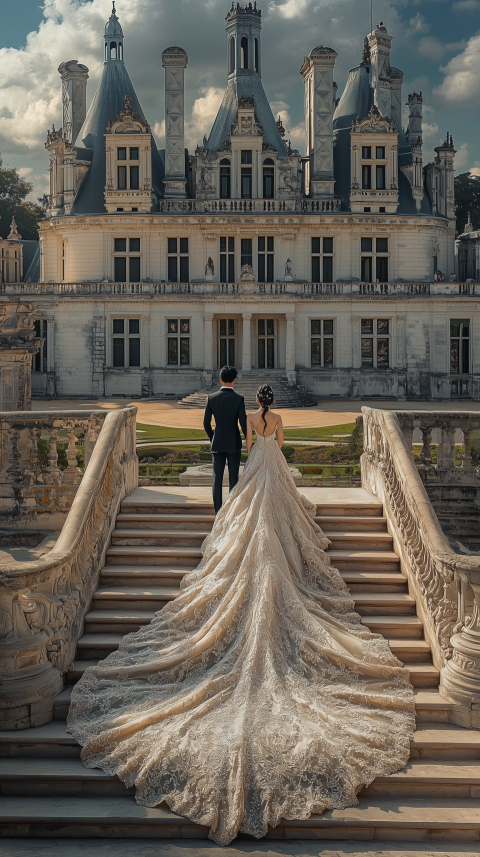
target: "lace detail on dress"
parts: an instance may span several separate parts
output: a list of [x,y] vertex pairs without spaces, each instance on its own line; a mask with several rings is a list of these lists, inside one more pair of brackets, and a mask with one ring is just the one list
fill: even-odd
[[357,803],[356,792],[379,776],[390,774],[406,765],[415,726],[413,693],[408,672],[391,653],[386,640],[362,627],[347,586],[324,551],[330,543],[314,520],[317,507],[298,491],[274,435],[256,440],[242,477],[217,516],[212,532],[203,543],[201,564],[183,579],[179,596],[157,614],[150,624],[124,638],[118,650],[86,672],[73,690],[67,728],[81,743],[84,765],[118,775],[128,787],[135,786],[137,803],[151,808],[164,801],[176,812],[210,828],[210,839],[226,845],[241,831],[260,838],[282,818],[297,819]]

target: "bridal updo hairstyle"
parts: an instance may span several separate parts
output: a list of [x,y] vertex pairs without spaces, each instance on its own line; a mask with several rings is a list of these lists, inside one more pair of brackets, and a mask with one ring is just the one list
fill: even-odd
[[264,432],[267,427],[267,423],[265,417],[266,413],[268,412],[274,401],[274,394],[272,389],[270,385],[266,384],[258,388],[257,393],[257,398],[259,403],[262,408],[262,417],[265,427]]

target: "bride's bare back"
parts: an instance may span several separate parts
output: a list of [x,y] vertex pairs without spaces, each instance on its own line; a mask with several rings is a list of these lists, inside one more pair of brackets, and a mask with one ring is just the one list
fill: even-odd
[[263,409],[260,407],[257,411],[247,416],[247,451],[250,452],[253,442],[252,427],[255,431],[257,436],[268,437],[272,435],[276,428],[279,447],[283,445],[284,436],[283,429],[283,423],[280,414],[268,410],[265,415],[266,427],[262,415]]

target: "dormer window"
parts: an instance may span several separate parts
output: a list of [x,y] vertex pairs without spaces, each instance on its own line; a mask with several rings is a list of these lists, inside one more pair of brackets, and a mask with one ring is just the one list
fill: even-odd
[[220,199],[231,199],[231,169],[230,160],[225,158],[220,161]]
[[273,199],[275,196],[275,178],[274,161],[270,158],[266,158],[263,164],[263,199]]
[[117,161],[126,162],[125,164],[121,163],[117,165],[117,188],[120,190],[139,190],[139,168],[138,164],[131,164],[130,161],[139,161],[139,147],[130,147],[128,151],[128,162],[127,159],[127,147],[117,147]]

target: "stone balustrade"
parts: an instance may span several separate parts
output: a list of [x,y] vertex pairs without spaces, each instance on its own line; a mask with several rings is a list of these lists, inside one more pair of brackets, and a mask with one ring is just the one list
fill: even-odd
[[[430,644],[435,665],[441,669],[440,693],[462,708],[462,725],[470,725],[471,711],[480,707],[480,556],[459,555],[452,550],[441,528],[412,456],[412,439],[415,422],[425,433],[422,466],[430,469],[428,432],[434,427],[441,432],[440,457],[437,474],[452,472],[453,428],[458,427],[467,432],[473,427],[478,414],[397,413],[363,407],[364,423],[364,454],[361,459],[363,487],[381,499],[395,546],[409,579],[409,588],[417,603],[417,611],[424,624],[425,634]],[[469,447],[465,441],[463,472],[471,470]]]
[[474,297],[480,295],[480,283],[434,282],[363,283],[359,282],[315,283],[300,281],[279,281],[267,283],[240,281],[233,283],[223,283],[208,281],[194,281],[187,283],[159,282],[134,282],[122,283],[103,281],[102,282],[58,283],[53,282],[39,283],[0,283],[0,296],[26,296],[52,295],[56,296],[111,295],[182,295],[209,296],[221,294],[247,295],[280,294],[310,298],[343,295],[351,295],[359,298],[372,296],[391,297],[421,297],[441,295],[447,297],[469,296]]
[[[121,501],[138,483],[138,460],[136,454],[136,408],[128,408],[101,414],[48,413],[48,429],[54,437],[61,425],[67,425],[69,434],[69,467],[76,479],[72,431],[84,420],[86,431],[91,428],[89,462],[55,547],[36,561],[9,563],[0,567],[0,729],[22,729],[48,722],[52,719],[52,700],[62,687],[64,678],[73,660],[78,640],[83,632],[84,618],[97,585]],[[32,428],[27,419],[31,414],[14,414],[12,431],[19,434],[13,445],[16,450],[33,447]],[[62,479],[55,465],[55,443],[51,447],[50,478]],[[17,478],[23,478],[18,466],[20,459],[18,454],[15,460]],[[45,483],[46,493],[53,483]]]
[[337,199],[321,200],[282,199],[272,200],[259,199],[245,200],[217,200],[186,199],[182,200],[160,200],[160,212],[181,214],[216,213],[240,214],[247,213],[308,213],[341,212],[341,200]]
[[[421,465],[418,471],[423,482],[427,485],[440,483],[454,485],[477,485],[480,489],[480,465],[472,466],[471,443],[471,432],[480,430],[480,414],[473,412],[462,412],[442,413],[408,411],[410,412],[395,412],[403,432],[407,445],[411,448],[416,428],[421,434]],[[456,465],[456,435],[460,431],[462,435],[462,453],[461,464]],[[432,443],[435,434],[436,444],[436,463],[432,462]]]
[[[85,465],[87,466],[107,413],[98,411],[16,412],[0,413],[0,525],[18,528],[60,529],[72,504],[83,475],[82,471],[77,465],[77,444],[82,443],[85,451]],[[67,445],[64,451],[67,467],[59,468],[59,444]]]

